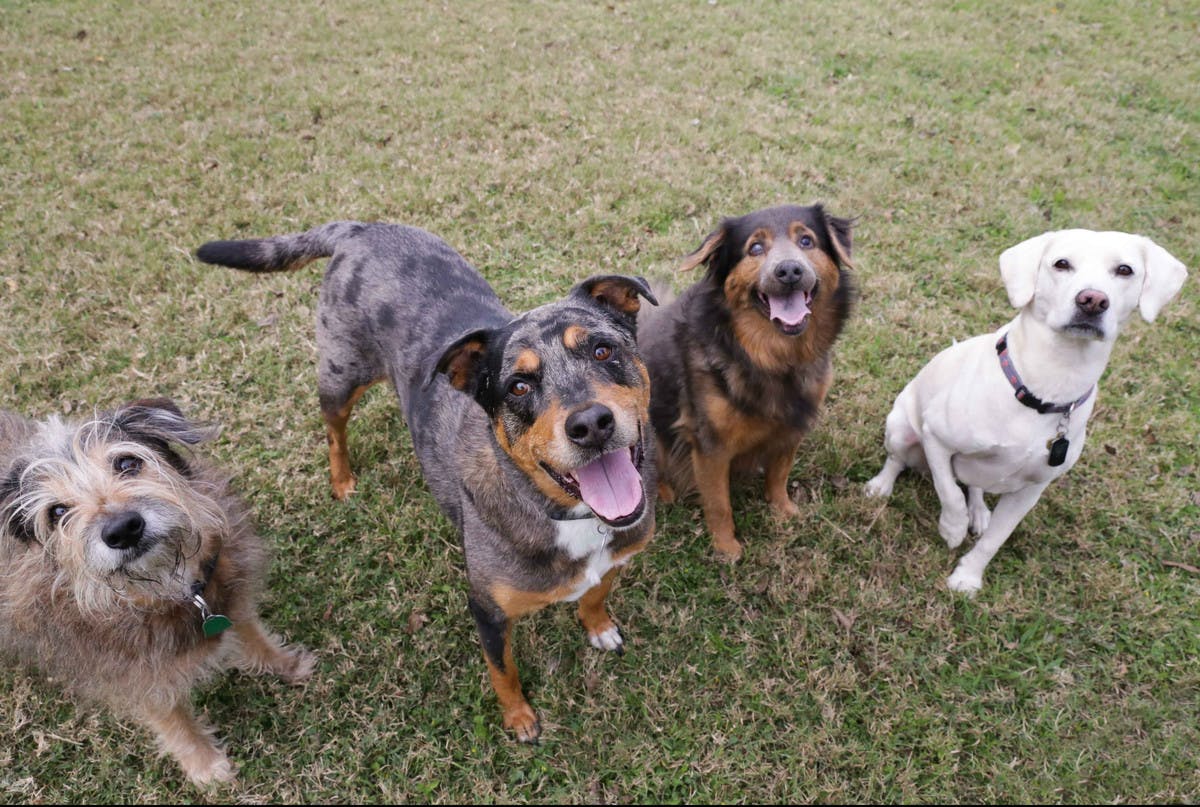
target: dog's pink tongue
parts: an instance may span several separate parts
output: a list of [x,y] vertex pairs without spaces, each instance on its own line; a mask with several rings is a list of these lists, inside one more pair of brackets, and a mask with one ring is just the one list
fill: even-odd
[[640,475],[632,462],[630,451],[626,448],[602,456],[598,459],[571,472],[579,486],[581,498],[598,516],[610,520],[615,520],[633,513],[641,502],[643,493]]
[[799,325],[810,312],[805,295],[798,291],[786,296],[769,296],[768,299],[771,319],[778,319],[784,324],[790,326]]

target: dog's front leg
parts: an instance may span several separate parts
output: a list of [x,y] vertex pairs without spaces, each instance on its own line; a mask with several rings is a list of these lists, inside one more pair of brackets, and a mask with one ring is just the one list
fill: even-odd
[[734,536],[734,524],[730,499],[730,456],[717,451],[705,452],[692,448],[692,460],[696,483],[700,496],[707,526],[711,536],[715,552],[725,560],[737,561],[742,553],[742,546]]
[[952,462],[953,451],[927,430],[923,438],[923,448],[933,482],[942,507],[939,523],[939,531],[949,548],[954,549],[960,545],[966,536],[969,521],[965,498],[953,473]]
[[988,564],[1019,523],[1036,503],[1049,482],[1002,495],[999,499],[986,529],[971,551],[961,558],[954,572],[947,580],[948,587],[952,590],[970,594],[976,593],[982,587],[982,575]]
[[523,695],[516,665],[512,653],[510,637],[512,622],[501,610],[491,609],[471,598],[468,603],[476,622],[490,678],[501,705],[504,727],[513,731],[519,741],[530,743],[536,742],[541,732],[540,722],[536,714]]
[[265,672],[277,675],[290,683],[297,684],[309,678],[316,664],[316,657],[303,647],[286,647],[275,637],[271,635],[256,618],[237,620],[232,627],[238,639],[242,664],[249,673],[260,674]]
[[780,448],[768,454],[765,465],[765,495],[773,513],[778,518],[783,519],[797,517],[801,513],[788,494],[787,483],[789,472],[794,464],[799,442],[786,441]]
[[577,614],[588,635],[590,643],[596,648],[624,654],[623,638],[619,629],[609,614],[605,605],[605,601],[617,577],[620,567],[614,567],[603,576],[600,582],[584,593],[580,599]]
[[138,717],[154,731],[161,749],[177,761],[191,781],[200,786],[210,786],[218,783],[231,781],[235,775],[235,768],[213,738],[213,731],[199,722],[185,702],[172,705],[154,705],[147,703]]

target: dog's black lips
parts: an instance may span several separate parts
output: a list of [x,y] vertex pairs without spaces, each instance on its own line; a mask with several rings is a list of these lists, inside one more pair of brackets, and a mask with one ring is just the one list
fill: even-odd
[[[582,500],[578,483],[571,476],[560,474],[544,462],[538,462],[542,468],[567,494],[576,499]],[[631,525],[640,520],[644,512],[646,504],[645,491],[637,508],[631,513],[618,519],[610,520],[596,514],[596,517],[610,526],[619,528]],[[639,426],[639,435],[637,441],[632,445],[628,447],[634,467],[641,477],[644,455],[643,443],[644,435]]]
[[1094,323],[1085,321],[1074,321],[1062,328],[1065,332],[1100,340],[1104,339],[1105,333],[1103,329]]

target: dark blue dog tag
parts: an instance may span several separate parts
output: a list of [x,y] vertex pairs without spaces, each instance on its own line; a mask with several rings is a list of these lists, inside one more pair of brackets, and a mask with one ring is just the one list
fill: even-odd
[[1060,436],[1055,439],[1048,442],[1049,454],[1048,464],[1052,467],[1062,465],[1065,461],[1069,445],[1069,441],[1064,436]]

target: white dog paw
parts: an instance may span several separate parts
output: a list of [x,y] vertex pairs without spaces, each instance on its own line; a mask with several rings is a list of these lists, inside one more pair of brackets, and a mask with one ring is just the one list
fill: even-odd
[[966,536],[968,527],[968,518],[965,514],[943,510],[939,520],[939,533],[950,549],[954,549],[961,545]]
[[199,758],[181,758],[180,762],[192,783],[201,788],[207,789],[231,782],[236,778],[237,770],[230,760],[220,751],[215,750],[211,752],[199,754]]
[[607,629],[593,633],[589,633],[589,640],[592,646],[600,650],[622,652],[623,650],[623,638],[618,628],[614,624]]
[[968,528],[971,534],[978,536],[985,532],[990,521],[991,513],[987,506],[975,508],[973,507],[969,509],[969,519]]
[[947,585],[950,590],[962,593],[973,597],[982,587],[982,579],[981,575],[972,571],[962,569],[961,564],[947,580]]
[[893,488],[893,481],[884,477],[881,473],[867,482],[864,487],[864,493],[870,497],[887,497],[891,495]]

